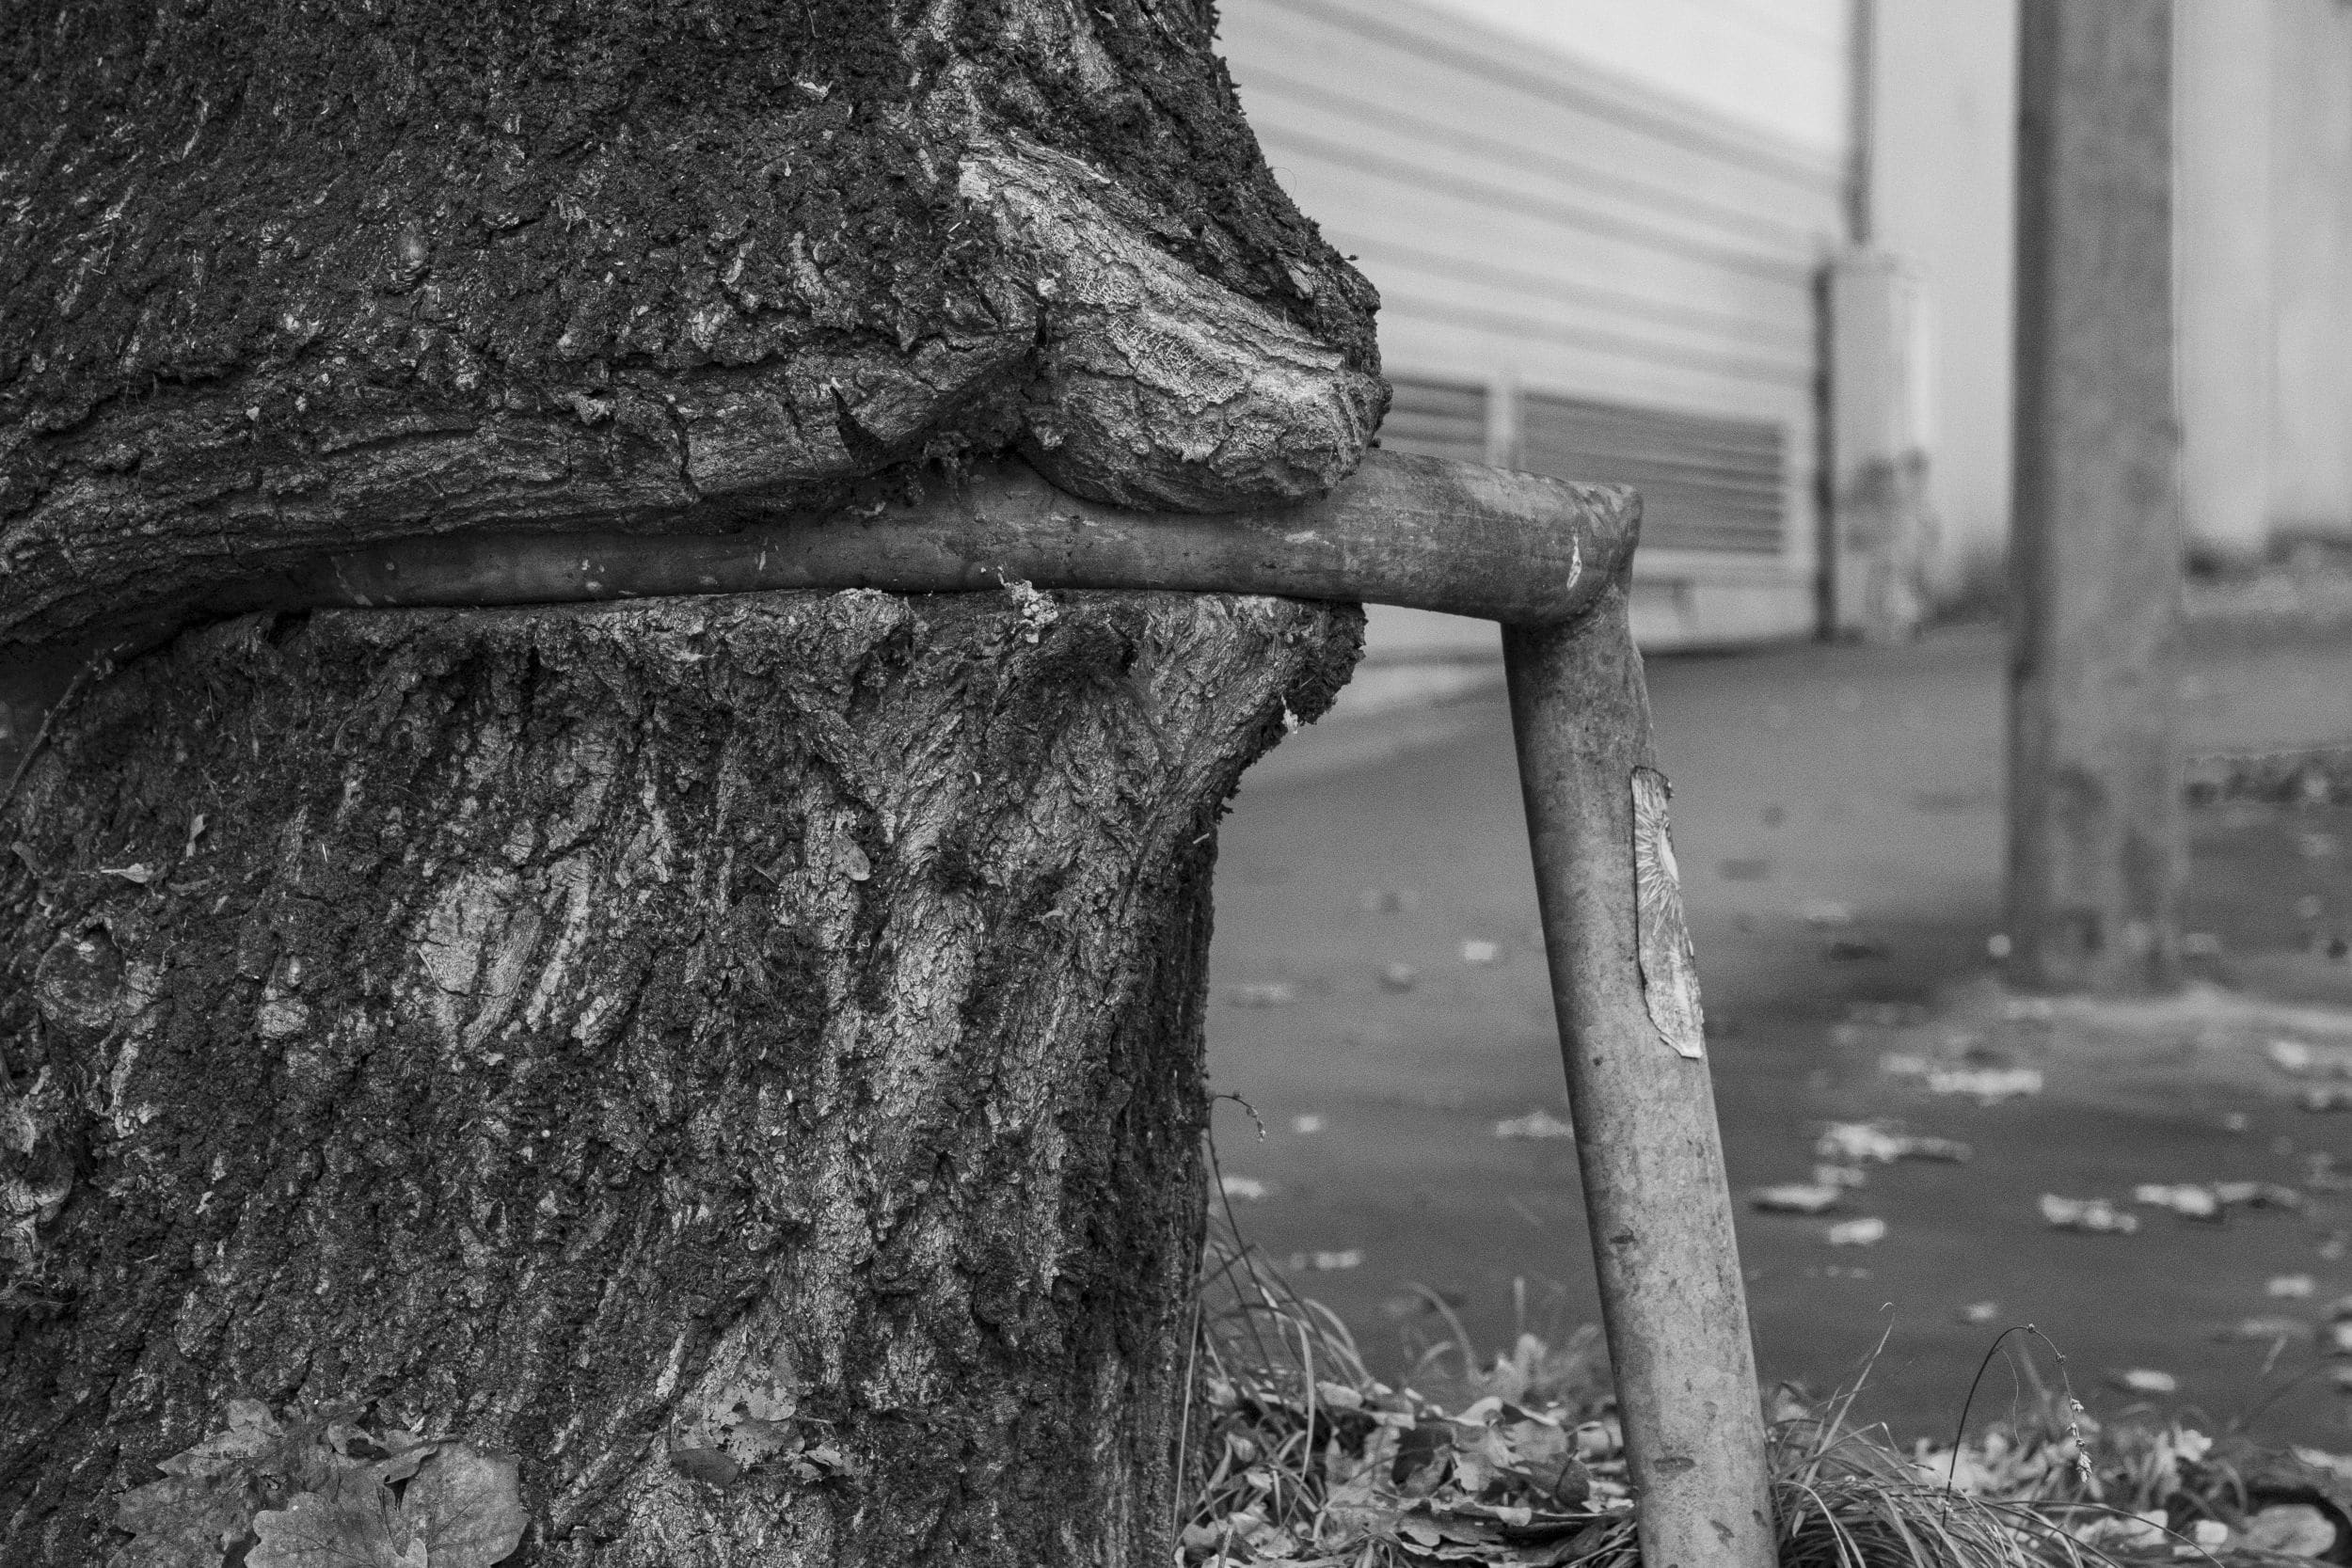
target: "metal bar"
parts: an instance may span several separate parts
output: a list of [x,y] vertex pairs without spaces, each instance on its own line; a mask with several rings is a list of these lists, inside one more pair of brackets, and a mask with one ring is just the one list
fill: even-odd
[[1504,622],[1574,620],[1627,565],[1640,512],[1633,492],[1443,460],[1375,451],[1327,499],[1265,512],[1202,516],[1141,513],[1086,499],[1056,488],[1020,462],[990,463],[952,482],[931,481],[914,501],[882,499],[819,518],[737,509],[735,531],[692,533],[502,533],[475,530],[393,541],[300,563],[214,592],[201,602],[204,612],[320,607],[483,606],[783,590],[866,588],[903,593],[981,591],[1019,579],[1041,588],[1260,593],[1298,598],[1390,603]]
[[59,685],[91,657],[127,657],[199,617],[267,608],[512,605],[772,590],[970,591],[1023,579],[1041,589],[1168,589],[1400,604],[1501,621],[1538,890],[1605,1318],[1640,1510],[1643,1561],[1662,1568],[1770,1568],[1774,1548],[1759,1406],[1727,1189],[1650,736],[1645,689],[1625,614],[1640,504],[1634,493],[1437,459],[1376,452],[1325,500],[1262,514],[1197,518],[1132,513],[1059,492],[1021,464],[992,465],[911,501],[880,500],[820,519],[738,510],[739,532],[692,534],[447,533],[282,566],[93,639],[71,657],[0,661],[0,698],[19,671]]
[[1776,1547],[1752,1343],[1690,950],[1664,816],[1665,780],[1656,769],[1645,689],[1619,581],[1583,620],[1562,626],[1504,627],[1503,644],[1522,786],[1587,1214],[1633,1482],[1638,1493],[1641,1560],[1659,1568],[1772,1568]]

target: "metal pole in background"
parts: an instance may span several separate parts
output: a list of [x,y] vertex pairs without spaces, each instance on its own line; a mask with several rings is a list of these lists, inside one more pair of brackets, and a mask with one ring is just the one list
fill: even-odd
[[2169,984],[2176,960],[2184,863],[2175,724],[2182,546],[2173,393],[2170,0],[2026,0],[2021,16],[2015,478],[2010,767],[2009,922],[2014,976],[2029,986],[2105,991],[2147,990]]
[[1565,626],[1505,626],[1503,644],[1533,857],[1605,1324],[1639,1511],[1641,1560],[1654,1568],[1772,1568],[1776,1542],[1753,1350],[1690,947],[1665,819],[1666,779],[1656,768],[1645,689],[1619,579],[1585,617]]

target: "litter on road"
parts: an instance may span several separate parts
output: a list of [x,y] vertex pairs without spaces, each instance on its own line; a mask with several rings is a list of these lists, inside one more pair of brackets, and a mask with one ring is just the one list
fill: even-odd
[[1836,1223],[1829,1227],[1825,1236],[1832,1246],[1867,1246],[1875,1244],[1883,1239],[1888,1229],[1887,1223],[1882,1218],[1871,1216]]
[[1841,1199],[1845,1189],[1835,1184],[1788,1183],[1756,1189],[1751,1196],[1751,1206],[1761,1212],[1818,1215],[1835,1207]]
[[1851,1163],[1865,1161],[1886,1163],[1906,1159],[1959,1163],[1967,1161],[1973,1153],[1969,1145],[1961,1141],[1899,1133],[1882,1122],[1832,1122],[1816,1141],[1816,1157]]
[[2078,1199],[2044,1193],[2040,1199],[2040,1208],[2045,1223],[2054,1228],[2106,1234],[2132,1234],[2137,1230],[2139,1223],[2137,1215],[2118,1210],[2107,1198],[2100,1197]]
[[1493,1124],[1492,1136],[1504,1139],[1573,1139],[1574,1132],[1571,1125],[1549,1111],[1539,1108],[1520,1117],[1502,1119]]

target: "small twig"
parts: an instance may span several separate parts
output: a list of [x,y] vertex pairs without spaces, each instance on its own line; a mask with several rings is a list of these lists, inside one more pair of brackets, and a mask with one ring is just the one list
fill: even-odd
[[40,725],[4,789],[0,791],[0,811],[10,803],[33,762],[46,745],[54,721],[79,695],[86,685],[96,679],[103,679],[112,672],[112,653],[103,653],[95,656],[78,671],[58,698],[44,710]]
[[1956,1482],[1957,1467],[1964,1441],[1965,1422],[1977,1390],[1992,1361],[2010,1335],[2021,1333],[2042,1341],[2051,1351],[2058,1365],[2063,1394],[2069,1405],[2069,1434],[2075,1446],[2078,1465],[2087,1471],[2089,1464],[2074,1412],[2078,1408],[2073,1397],[2063,1353],[2032,1323],[2011,1325],[1997,1336],[1987,1351],[1972,1382],[1958,1419],[1938,1526],[1947,1519]]

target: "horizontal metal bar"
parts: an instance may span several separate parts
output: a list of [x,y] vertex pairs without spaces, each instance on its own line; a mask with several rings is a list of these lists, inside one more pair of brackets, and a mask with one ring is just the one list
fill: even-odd
[[1021,462],[992,463],[953,482],[930,481],[914,501],[882,501],[820,517],[785,515],[725,533],[461,532],[395,541],[294,564],[205,596],[193,610],[200,616],[269,609],[516,605],[786,590],[875,589],[899,593],[972,592],[1019,580],[1050,589],[1137,589],[1239,593],[1400,605],[1517,625],[1576,621],[1628,567],[1638,530],[1639,498],[1622,487],[1585,485],[1455,461],[1375,451],[1327,497],[1294,506],[1208,516],[1141,513],[1082,499],[1054,487]]

